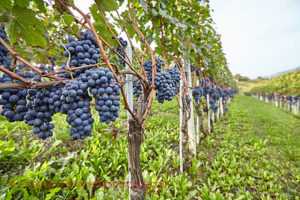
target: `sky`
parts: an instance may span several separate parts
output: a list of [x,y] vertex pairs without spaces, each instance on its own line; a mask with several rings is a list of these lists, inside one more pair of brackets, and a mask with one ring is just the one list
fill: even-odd
[[[212,14],[218,34],[220,34],[224,52],[228,61],[230,70],[234,74],[239,74],[253,78],[260,76],[268,76],[286,70],[300,66],[300,0],[210,0],[210,5],[213,10]],[[89,7],[94,0],[75,0],[75,4],[80,7],[84,11],[89,13]]]
[[213,10],[212,15],[214,20],[217,32],[220,34],[224,52],[229,63],[229,68],[233,74],[239,73],[244,76],[255,78],[258,76],[268,76],[278,72],[286,70],[300,66],[300,0],[210,0],[210,5]]

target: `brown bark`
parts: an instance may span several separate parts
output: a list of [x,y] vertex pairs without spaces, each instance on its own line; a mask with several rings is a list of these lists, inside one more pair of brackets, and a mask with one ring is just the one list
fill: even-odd
[[183,114],[182,125],[181,130],[183,133],[183,142],[182,140],[183,149],[187,147],[186,146],[188,141],[188,135],[187,128],[188,120],[187,113],[186,109],[183,109]]
[[214,131],[214,124],[212,119],[210,119],[211,129],[211,133],[215,132]]
[[142,171],[140,161],[140,148],[141,144],[143,141],[144,134],[144,130],[142,126],[143,122],[142,120],[144,112],[146,111],[147,103],[142,96],[138,99],[138,100],[134,106],[134,114],[135,112],[138,120],[134,120],[134,119],[129,120],[128,142],[129,162],[129,170],[131,174],[131,192],[130,199],[135,200],[142,200],[145,198],[146,192],[146,186],[144,180],[142,176]]
[[32,82],[32,84],[31,85],[23,83],[1,83],[0,86],[0,90],[11,89],[24,89],[35,88],[33,89],[40,88],[57,87],[61,86],[71,81],[72,80],[62,80],[60,81],[56,81],[38,82]]

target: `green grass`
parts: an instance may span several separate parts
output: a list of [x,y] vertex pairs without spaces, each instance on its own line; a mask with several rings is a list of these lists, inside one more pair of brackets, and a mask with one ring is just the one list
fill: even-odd
[[[299,138],[300,120],[270,105],[250,97],[236,96],[229,107],[229,111],[224,118],[215,125],[215,133],[209,136],[198,145],[196,158],[190,154],[184,156],[184,174],[179,173],[179,156],[178,152],[179,130],[179,112],[176,100],[161,105],[154,101],[152,115],[146,128],[147,137],[141,148],[141,161],[145,182],[154,184],[147,191],[147,199],[255,199],[298,199],[300,190],[299,159],[300,142]],[[111,128],[98,122],[94,124],[93,134],[84,141],[78,142],[71,141],[67,133],[70,127],[64,121],[66,116],[58,115],[54,116],[55,130],[55,136],[44,141],[38,140],[31,133],[31,128],[24,123],[9,123],[0,117],[0,199],[128,199],[128,189],[119,184],[115,187],[90,187],[92,183],[120,183],[128,181],[127,164],[126,113],[123,109],[119,119],[112,124],[120,129],[117,138],[113,138]],[[99,121],[97,114],[93,113],[95,121]],[[89,182],[85,187],[81,184]],[[41,183],[48,184],[40,187]],[[62,185],[63,181],[69,185]],[[37,186],[29,185],[33,183]]]

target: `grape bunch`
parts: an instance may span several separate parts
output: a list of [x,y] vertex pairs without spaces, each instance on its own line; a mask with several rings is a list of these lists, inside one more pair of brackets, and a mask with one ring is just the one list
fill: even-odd
[[[0,105],[2,105],[2,110],[0,114],[6,118],[9,122],[22,121],[24,120],[24,117],[27,110],[26,106],[27,102],[26,100],[27,90],[22,90],[12,89],[10,90],[0,90]],[[22,69],[22,65],[18,66],[14,70],[11,66],[10,68],[10,63],[11,59],[8,56],[10,55],[7,53],[2,53],[7,51],[5,47],[1,45],[0,46],[0,59],[2,63],[3,66],[8,70],[12,72],[14,71],[16,74],[26,79],[30,79],[34,77],[34,74],[29,72],[23,73],[23,72],[18,69]],[[0,78],[0,83],[10,83],[14,82],[13,78],[7,74],[3,74]],[[1,28],[0,29],[0,36],[5,40],[6,36]],[[16,84],[21,82],[19,80],[15,80]]]
[[34,127],[33,129],[33,133],[37,134],[38,137],[44,139],[53,135],[52,131],[50,130],[54,128],[54,125],[50,123],[52,120],[52,116],[55,114],[54,110],[50,109],[51,99],[50,93],[55,91],[56,88],[52,88],[50,89],[29,89],[26,97],[29,101],[29,102],[26,106],[28,110],[24,117],[26,125],[27,124]]
[[26,101],[26,90],[19,90],[13,89],[15,90],[7,90],[3,91],[2,95],[0,99],[0,105],[4,106],[2,108],[1,115],[5,117],[9,122],[22,121],[24,120],[24,117],[27,110],[26,107],[27,102]]
[[[91,113],[90,102],[92,98],[90,94],[94,96],[96,104],[96,109],[99,113],[100,121],[108,124],[116,120],[119,115],[120,103],[120,86],[116,81],[112,73],[107,68],[100,68],[96,69],[85,69],[77,70],[72,72],[73,77],[78,78],[71,81],[62,87],[58,87],[47,89],[11,90],[0,91],[1,96],[0,103],[3,107],[1,114],[6,117],[9,121],[23,121],[27,124],[34,127],[33,132],[40,138],[44,139],[53,135],[52,130],[55,126],[51,123],[53,114],[60,112],[67,115],[67,121],[71,126],[69,134],[73,139],[83,139],[87,136],[91,135],[94,120]],[[69,66],[72,67],[82,66],[99,62],[99,49],[95,39],[90,31],[86,31],[79,36],[77,41],[72,35],[68,39],[70,44],[67,44],[66,47],[71,54]],[[16,66],[16,69],[12,69],[9,61],[5,66],[8,70],[13,71],[17,74],[27,79],[31,79],[36,81],[40,81],[40,75],[27,70],[23,64]],[[6,83],[21,82],[5,74],[0,77],[0,82]],[[43,71],[48,72],[53,70],[41,64],[40,69]],[[7,54],[2,53],[1,61],[5,61],[10,60]],[[67,78],[71,77],[69,74],[65,73],[59,76]],[[67,61],[61,69],[66,69]],[[70,56],[66,50],[63,55]],[[1,48],[2,51],[6,49]]]
[[200,71],[201,70],[197,69],[196,69],[195,73],[196,71],[196,76],[199,77],[200,75]]
[[219,106],[215,105],[216,101],[215,99],[211,99],[209,100],[210,108],[215,114],[217,112],[218,108],[218,107]]
[[81,139],[85,139],[85,137],[91,135],[94,120],[92,117],[90,106],[90,102],[92,99],[88,93],[88,88],[87,84],[77,80],[73,80],[66,84],[62,90],[60,100],[62,104],[56,104],[57,100],[54,104],[56,111],[60,108],[60,112],[68,115],[66,120],[71,126],[69,134],[74,140]]
[[100,118],[100,122],[104,122],[108,124],[115,121],[119,115],[120,103],[120,85],[116,81],[114,77],[112,72],[111,72],[106,68],[99,68],[95,69],[88,70],[80,76],[78,80],[86,83],[89,88],[89,92],[94,96],[96,105],[95,109],[98,111]]
[[[144,62],[143,66],[147,74],[147,77],[150,84],[152,83],[152,60],[147,60],[149,61]],[[158,73],[162,71],[162,67],[164,66],[164,61],[161,59],[157,58],[155,59],[156,63],[156,73]]]
[[175,86],[176,92],[176,94],[179,93],[180,87],[179,89],[180,85],[180,82],[181,78],[180,73],[177,67],[176,66],[172,69],[167,69],[166,71],[170,74]]
[[[69,66],[69,68],[89,65],[96,64],[99,62],[100,54],[100,50],[97,43],[96,39],[92,33],[91,31],[87,30],[85,32],[81,32],[77,40],[75,37],[71,36],[68,37],[69,44],[65,44],[63,55],[67,57],[69,57],[69,51],[71,55]],[[79,69],[71,72],[74,78],[76,78],[77,77],[86,70],[88,69],[86,68],[82,69]],[[67,61],[61,68],[61,70],[66,70],[67,68],[67,63],[68,65]],[[62,75],[66,78],[71,78],[70,74],[66,73]]]
[[91,69],[87,70],[79,76],[77,80],[73,80],[67,84],[65,86],[62,90],[62,94],[60,98],[61,104],[57,103],[58,101],[54,102],[55,110],[60,110],[61,113],[68,114],[67,121],[71,126],[71,129],[69,134],[74,140],[79,139],[83,139],[87,136],[91,135],[91,132],[93,125],[94,120],[91,113],[90,106],[90,102],[92,98],[89,93],[93,95],[95,99],[96,107],[94,108],[98,111],[100,118],[100,122],[104,122],[108,124],[116,120],[119,115],[120,103],[120,88],[119,84],[117,84],[113,75],[107,68],[98,68],[96,69]]
[[207,94],[211,93],[211,87],[209,83],[209,79],[207,78],[205,78],[203,83],[204,87],[203,87],[205,94],[206,97],[207,95]]
[[195,71],[197,69],[192,65],[190,65],[190,68],[191,72]]
[[137,97],[139,97],[142,93],[142,89],[139,79],[133,79],[133,94]]
[[[172,69],[167,69],[166,71],[162,71],[162,66],[164,66],[164,61],[158,58],[156,58],[156,68],[157,72],[154,81],[155,90],[157,90],[156,95],[156,99],[157,99],[159,103],[163,103],[165,99],[166,100],[170,101],[179,91],[180,74],[178,69],[175,67]],[[147,77],[150,84],[152,83],[152,61],[150,60],[145,62],[144,62],[143,66],[147,74]],[[141,87],[140,82],[137,78],[136,80],[135,78],[133,88],[134,86],[134,91],[133,91],[135,96],[138,97],[141,95]]]
[[[1,43],[0,46],[0,67],[1,65],[8,66],[11,64],[11,59],[12,58],[8,57],[10,53],[9,52]],[[0,25],[0,36],[4,41],[7,37],[4,31],[1,27]]]
[[[122,46],[122,47],[119,45],[119,43],[116,51],[122,56],[122,57],[126,59],[125,53],[124,53],[122,48],[123,46],[124,50],[127,46],[127,41],[125,40],[121,37],[119,37],[118,40]],[[120,57],[119,56],[119,61],[122,66],[125,66],[126,64],[126,62]]]
[[154,81],[155,85],[155,89],[157,90],[156,95],[156,97],[159,103],[163,103],[165,99],[169,101],[172,100],[173,96],[177,95],[176,94],[176,89],[171,75],[166,71],[163,72],[158,72],[155,77]]
[[198,103],[202,102],[202,100],[201,96],[205,96],[203,88],[201,86],[197,86],[193,89],[192,94],[194,99],[196,103]]
[[185,109],[189,109],[190,99],[188,95],[186,93],[184,107]]
[[[149,84],[152,84],[152,61],[150,60],[144,62],[143,66],[146,72],[148,81],[149,81]],[[141,94],[142,90],[140,81],[138,79],[134,79],[133,82],[134,82],[133,87],[133,94],[137,97],[139,97]],[[161,67],[164,66],[164,61],[162,59],[156,58],[156,71],[157,73],[161,72]]]

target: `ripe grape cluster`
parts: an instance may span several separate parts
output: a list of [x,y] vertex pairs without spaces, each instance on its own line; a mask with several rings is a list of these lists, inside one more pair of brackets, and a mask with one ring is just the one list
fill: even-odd
[[142,89],[139,79],[133,79],[133,94],[137,97],[139,97],[142,93]]
[[202,87],[201,86],[197,86],[193,89],[192,94],[194,99],[196,103],[198,103],[202,102],[202,100],[201,96],[205,96],[204,93],[204,91]]
[[27,111],[24,118],[25,119],[25,123],[29,125],[34,127],[33,132],[34,133],[40,138],[45,139],[48,137],[53,135],[52,131],[50,130],[54,128],[54,125],[50,123],[52,121],[52,117],[55,113],[54,110],[50,109],[52,98],[50,95],[51,92],[55,92],[56,88],[52,88],[50,89],[29,89],[26,97],[29,101],[30,102],[26,105]]
[[196,76],[199,77],[200,75],[200,71],[201,70],[197,69],[196,69],[195,73],[196,71]]
[[0,99],[0,105],[4,106],[2,108],[1,115],[5,117],[9,122],[22,121],[24,120],[24,117],[27,110],[26,107],[26,94],[27,96],[26,90],[4,90]]
[[[69,44],[65,44],[63,55],[67,57],[72,56],[70,57],[69,68],[89,65],[96,64],[99,62],[100,54],[100,50],[97,43],[96,39],[91,31],[87,30],[85,32],[81,32],[79,36],[78,34],[77,40],[74,36],[69,36],[68,39]],[[83,68],[85,69],[80,69],[73,71],[72,72],[73,77],[76,78],[77,77],[87,69],[88,68]],[[62,70],[68,69],[67,68],[68,63],[67,62],[62,66]],[[70,74],[66,73],[62,75],[66,78],[71,78]]]
[[[157,99],[159,103],[163,103],[165,99],[166,100],[170,101],[179,91],[180,74],[178,69],[175,67],[172,69],[167,69],[166,71],[162,71],[162,67],[164,66],[164,61],[158,58],[156,58],[156,70],[157,72],[154,81],[155,90],[157,90],[156,95],[156,99]],[[143,66],[146,72],[148,80],[151,85],[152,81],[152,62],[153,61],[149,60],[145,62],[144,62]],[[141,94],[141,87],[140,82],[137,78],[136,80],[135,78],[133,88],[134,86],[134,96],[135,94],[138,98]]]
[[[146,72],[149,83],[150,85],[152,82],[152,61],[150,60],[144,62],[143,66]],[[142,91],[141,84],[139,80],[140,79],[134,79],[133,82],[133,94],[137,97],[139,97],[140,96]],[[161,67],[164,66],[164,61],[158,58],[156,58],[156,69],[157,73],[160,72],[161,72]]]
[[[9,56],[9,52],[1,43],[0,46],[0,67],[1,65],[8,66],[9,66],[11,62],[11,58],[7,57]],[[0,26],[0,36],[4,41],[7,37],[3,29]]]
[[[73,71],[72,74],[76,79],[72,80],[63,87],[58,87],[42,89],[14,90],[6,90],[0,91],[0,105],[4,106],[0,114],[7,118],[10,122],[19,121],[23,121],[27,124],[34,127],[33,132],[40,138],[44,139],[53,135],[52,129],[54,128],[54,124],[51,123],[53,114],[60,112],[67,115],[67,121],[71,126],[69,134],[73,139],[83,139],[87,136],[91,135],[94,121],[92,117],[90,105],[92,98],[90,94],[95,98],[96,105],[95,109],[99,112],[100,122],[104,122],[108,124],[116,120],[119,115],[120,103],[120,86],[116,81],[112,73],[106,68],[84,69]],[[84,66],[90,64],[95,64],[99,62],[99,49],[95,39],[90,31],[85,31],[78,36],[78,40],[71,36],[68,38],[69,44],[65,46],[68,50],[64,52],[64,55],[69,57],[69,51],[71,55],[69,66],[71,67]],[[10,66],[10,62],[4,65],[8,70],[12,71],[24,78],[39,81],[39,74],[28,71],[24,64],[19,65],[14,69]],[[0,79],[0,83],[6,83],[19,82],[5,73]],[[0,50],[6,54],[1,54],[1,61],[10,61],[9,54],[1,46]],[[41,64],[40,69],[47,72],[54,70]],[[60,76],[66,78],[71,77],[69,74],[65,73]],[[5,38],[2,33],[0,28],[0,36]],[[66,64],[61,68],[66,70]]]
[[116,120],[119,115],[120,103],[120,85],[116,83],[115,79],[112,73],[106,68],[98,68],[96,69],[91,69],[87,70],[79,76],[76,80],[72,80],[62,88],[61,94],[60,98],[54,101],[54,107],[55,111],[59,111],[64,114],[68,114],[67,121],[71,126],[71,129],[69,134],[74,140],[79,139],[83,139],[87,136],[91,135],[94,120],[92,117],[90,106],[90,102],[93,98],[88,94],[92,94],[95,99],[96,107],[94,109],[98,111],[100,118],[100,122],[104,122],[108,124]]
[[[6,118],[9,122],[22,121],[24,120],[24,117],[27,110],[26,106],[27,102],[26,100],[27,90],[23,90],[11,89],[9,90],[0,90],[0,105],[2,105],[2,110],[0,114]],[[10,71],[13,71],[18,75],[26,79],[30,79],[34,78],[34,73],[30,72],[23,73],[18,69],[22,68],[22,64],[21,67],[17,67],[15,70],[11,67],[6,65],[4,67]],[[3,74],[0,78],[0,83],[10,83],[14,82],[19,83],[21,82],[18,80],[13,80],[13,78],[7,74]]]
[[98,68],[96,69],[92,69],[87,71],[79,77],[79,81],[86,83],[89,88],[89,92],[94,95],[96,105],[95,109],[99,112],[100,122],[104,122],[108,124],[115,121],[119,114],[118,112],[120,108],[120,85],[116,81],[114,77],[112,72],[111,72],[106,68]]
[[193,72],[197,69],[192,65],[190,65],[190,69],[192,73]]
[[[122,46],[122,47],[118,44],[117,50],[116,50],[122,57],[126,59],[125,53],[124,52],[122,48],[123,46],[124,50],[127,46],[127,41],[125,40],[121,37],[119,37],[118,40]],[[125,66],[126,64],[126,62],[120,57],[119,56],[119,61],[122,66]]]
[[91,135],[91,131],[93,126],[94,119],[92,117],[90,106],[90,101],[93,99],[89,95],[87,89],[87,84],[77,80],[73,80],[65,85],[63,89],[61,94],[60,101],[56,101],[54,104],[56,110],[60,110],[61,113],[68,115],[66,120],[71,126],[69,134],[74,140],[81,139],[85,139],[85,137]]
[[155,89],[157,90],[156,95],[156,97],[159,103],[163,103],[165,99],[169,101],[172,100],[173,96],[177,95],[176,94],[176,89],[171,75],[166,71],[163,72],[158,72],[155,77],[154,81],[155,85]]
[[[194,99],[195,103],[199,103],[203,102],[201,97],[205,98],[208,102],[209,104],[209,108],[203,108],[204,113],[205,112],[209,111],[206,109],[210,109],[215,113],[216,113],[218,109],[218,105],[215,104],[220,100],[221,97],[226,100],[227,98],[232,97],[235,93],[236,95],[237,91],[232,89],[224,89],[223,86],[219,87],[215,84],[214,79],[211,77],[200,80],[200,86],[196,86],[193,90],[192,92]],[[209,101],[207,98],[207,94],[209,94]]]

